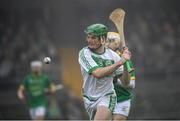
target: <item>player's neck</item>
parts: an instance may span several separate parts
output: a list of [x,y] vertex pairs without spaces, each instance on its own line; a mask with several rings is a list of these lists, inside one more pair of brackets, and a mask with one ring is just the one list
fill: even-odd
[[102,46],[96,50],[93,51],[97,54],[104,54],[105,52],[105,48],[106,47]]
[[41,74],[41,72],[37,72],[33,73],[35,76],[40,76]]

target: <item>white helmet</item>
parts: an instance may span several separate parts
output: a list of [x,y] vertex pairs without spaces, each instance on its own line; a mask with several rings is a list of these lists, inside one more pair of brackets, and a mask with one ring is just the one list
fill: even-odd
[[33,69],[37,67],[42,68],[42,62],[40,61],[32,61],[31,64],[31,68]]
[[120,43],[120,35],[116,32],[108,32],[107,37],[108,42],[119,41]]

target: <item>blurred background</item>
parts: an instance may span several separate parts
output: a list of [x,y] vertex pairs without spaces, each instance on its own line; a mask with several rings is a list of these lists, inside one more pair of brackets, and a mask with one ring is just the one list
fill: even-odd
[[[49,99],[52,104],[49,107],[47,119],[88,119],[87,115],[84,109],[81,92],[82,79],[78,62],[78,52],[82,47],[86,45],[84,30],[88,25],[95,23],[102,23],[108,26],[110,31],[116,31],[115,27],[108,18],[110,12],[119,7],[126,11],[125,26],[125,37],[129,47],[133,54],[133,60],[135,64],[137,78],[132,107],[130,113],[129,119],[180,119],[180,90],[178,85],[180,85],[180,13],[179,0],[105,0],[31,0],[1,0],[0,3],[0,119],[29,119],[28,108],[25,104],[18,99],[16,94],[18,87],[26,75],[30,73],[30,69],[29,65],[32,60],[42,60],[43,57],[48,56],[52,58],[52,63],[48,65],[44,65],[44,72],[48,74],[50,79],[58,84],[61,83],[65,85],[64,89],[57,92],[55,96],[49,96]],[[58,108],[54,109],[53,106]]]

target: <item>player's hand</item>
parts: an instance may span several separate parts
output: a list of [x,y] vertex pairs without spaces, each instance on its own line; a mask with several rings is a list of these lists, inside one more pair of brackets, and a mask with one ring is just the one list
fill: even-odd
[[122,51],[122,57],[126,60],[130,60],[131,58],[131,53],[127,47],[124,47]]
[[25,97],[23,93],[22,92],[18,92],[18,94],[17,94],[19,99],[23,101],[25,100]]
[[50,88],[50,92],[53,93],[57,92],[55,91],[57,90],[55,85],[53,84],[51,84]]
[[125,51],[129,51],[129,48],[125,46],[125,48],[124,46],[121,50],[121,54],[122,53]]

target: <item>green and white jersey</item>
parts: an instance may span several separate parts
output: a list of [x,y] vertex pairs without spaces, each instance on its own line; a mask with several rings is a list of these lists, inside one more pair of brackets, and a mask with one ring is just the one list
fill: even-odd
[[107,48],[106,48],[104,53],[102,54],[98,54],[94,53],[87,47],[86,47],[79,51],[79,61],[83,78],[84,81],[83,86],[83,93],[86,98],[89,98],[89,100],[96,100],[103,96],[104,96],[111,93],[115,93],[113,83],[113,77],[116,75],[122,74],[123,70],[123,66],[122,66],[116,70],[113,74],[99,79],[95,77],[91,74],[95,69],[112,65],[113,64],[116,62],[120,61],[121,59],[115,52]]
[[115,91],[117,96],[117,101],[118,103],[121,102],[128,100],[132,98],[132,89],[130,88],[126,88],[122,86],[119,84],[115,83],[114,86]]
[[23,83],[22,83],[25,88],[25,89],[27,93],[27,100],[29,107],[34,108],[34,107],[43,106],[47,106],[48,102],[45,91],[45,89],[50,87],[51,82],[46,75],[42,74],[38,76],[34,75],[35,74],[31,74],[27,76],[26,77],[24,81],[23,79]]

